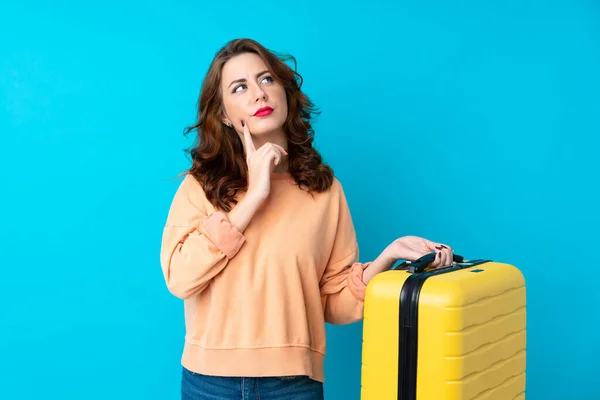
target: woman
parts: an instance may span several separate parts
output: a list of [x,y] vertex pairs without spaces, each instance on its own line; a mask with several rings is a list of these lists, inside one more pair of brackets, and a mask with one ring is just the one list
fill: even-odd
[[413,260],[432,251],[438,252],[434,266],[450,265],[452,258],[452,248],[413,236],[400,238],[391,243],[373,262],[359,263],[355,231],[342,186],[313,146],[311,120],[313,105],[300,89],[300,77],[278,57],[253,40],[232,40],[217,53],[204,80],[198,106],[198,122],[187,131],[198,131],[198,144],[191,152],[193,163],[175,195],[164,227],[161,262],[167,286],[174,295],[184,300],[186,333],[183,355],[182,399],[323,399],[325,340],[325,323],[348,324],[362,319],[365,288],[374,275],[389,269],[397,260]]

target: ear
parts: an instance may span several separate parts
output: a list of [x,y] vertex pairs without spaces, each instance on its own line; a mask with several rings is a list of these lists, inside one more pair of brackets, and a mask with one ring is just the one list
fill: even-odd
[[233,125],[227,116],[223,113],[222,119],[222,123],[227,126],[231,128]]

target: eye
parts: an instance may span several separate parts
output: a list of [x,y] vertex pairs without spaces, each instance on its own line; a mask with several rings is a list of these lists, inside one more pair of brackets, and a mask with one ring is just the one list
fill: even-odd
[[244,84],[240,84],[242,85],[239,85],[235,87],[234,88],[232,92],[233,93],[235,93],[239,91],[238,89],[245,88],[246,88],[248,87]]
[[268,83],[272,83],[274,81],[272,77],[271,76],[267,76],[265,77],[260,81],[264,81],[262,82],[266,81]]

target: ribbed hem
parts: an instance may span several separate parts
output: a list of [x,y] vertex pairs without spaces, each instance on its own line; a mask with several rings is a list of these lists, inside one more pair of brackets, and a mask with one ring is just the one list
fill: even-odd
[[202,227],[206,235],[228,259],[233,258],[238,252],[245,241],[244,235],[235,228],[230,222],[226,214],[220,211],[216,211],[202,222]]
[[355,298],[362,302],[364,302],[365,295],[366,291],[366,286],[363,280],[363,273],[366,268],[371,265],[372,262],[363,263],[355,262],[352,267],[348,278],[347,286],[348,288]]
[[244,349],[208,349],[186,342],[181,362],[184,367],[191,371],[205,375],[245,377],[258,377],[306,375],[315,380],[324,382],[324,355],[308,348],[302,347],[287,347]]

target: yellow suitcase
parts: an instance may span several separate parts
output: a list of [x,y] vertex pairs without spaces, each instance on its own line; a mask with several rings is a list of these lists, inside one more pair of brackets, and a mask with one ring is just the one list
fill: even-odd
[[393,269],[376,275],[367,286],[363,326],[361,400],[520,400],[525,398],[526,336],[526,292],[523,274],[514,266],[488,260],[465,261],[461,256],[455,255],[453,266],[435,270],[428,268],[435,256],[431,253],[412,263],[404,263]]

